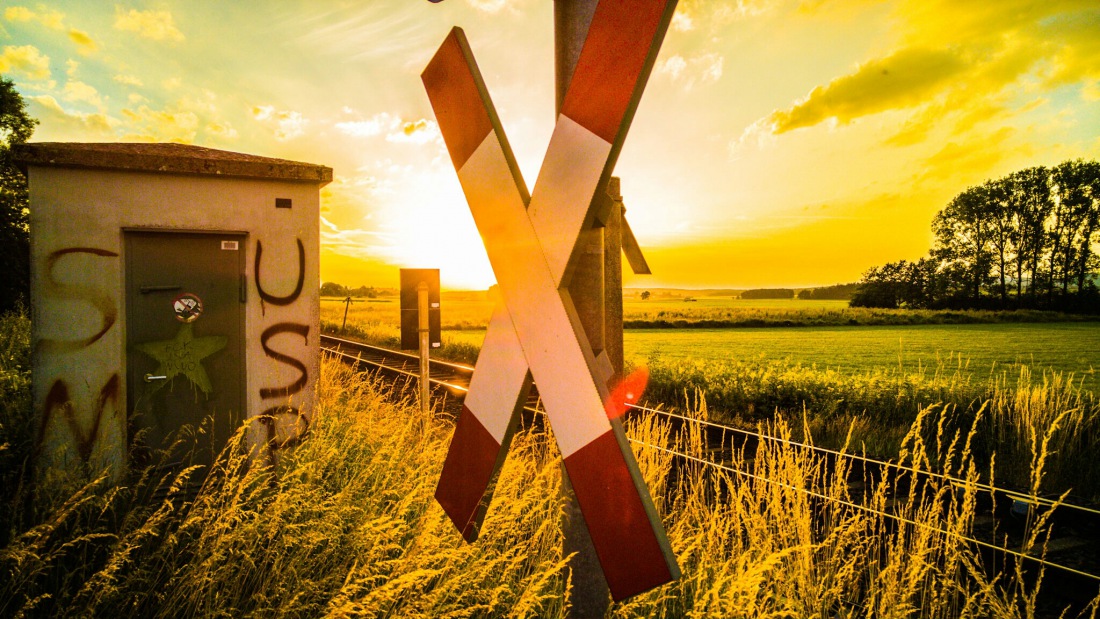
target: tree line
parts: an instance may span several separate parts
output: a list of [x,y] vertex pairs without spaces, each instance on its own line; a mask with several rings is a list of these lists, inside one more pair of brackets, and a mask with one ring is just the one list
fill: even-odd
[[795,295],[794,290],[778,288],[772,289],[752,289],[743,291],[740,295],[740,299],[747,300],[772,299],[793,299]]
[[1100,263],[1096,246],[1100,239],[1100,161],[1070,160],[1053,167],[1032,167],[964,190],[934,217],[932,228],[935,240],[929,255],[918,260],[892,262],[866,271],[850,304],[854,306],[898,308],[1011,309],[1023,308],[1100,313],[1100,301],[1095,272]]
[[21,303],[29,303],[29,218],[27,181],[15,164],[11,147],[29,141],[37,122],[26,113],[24,102],[11,80],[0,77],[0,254],[3,258],[3,267],[0,271],[0,313],[14,309]]
[[801,300],[850,300],[857,290],[858,284],[854,283],[848,283],[816,288],[808,288],[799,291],[797,298]]
[[334,282],[324,282],[320,288],[320,296],[326,296],[347,297],[376,298],[380,296],[392,296],[396,293],[391,289],[378,289],[374,287],[369,287],[364,285],[357,288],[347,287]]

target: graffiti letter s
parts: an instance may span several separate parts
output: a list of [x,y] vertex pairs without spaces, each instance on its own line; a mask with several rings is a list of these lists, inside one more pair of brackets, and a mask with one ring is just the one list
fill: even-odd
[[54,251],[46,258],[44,294],[55,299],[84,301],[95,307],[102,317],[100,329],[89,337],[69,340],[42,339],[38,345],[42,351],[50,353],[65,353],[77,351],[91,345],[100,339],[111,329],[117,318],[117,309],[113,300],[107,293],[93,286],[77,284],[63,284],[57,281],[54,268],[62,257],[72,254],[90,254],[94,256],[115,258],[119,255],[114,252],[96,248],[76,247]]
[[302,336],[308,345],[309,325],[290,323],[279,323],[266,328],[261,335],[261,345],[266,355],[271,358],[298,369],[300,373],[299,379],[286,387],[276,388],[261,388],[260,397],[264,399],[279,397],[288,397],[301,391],[308,379],[308,370],[303,362],[293,357],[273,350],[268,346],[270,338],[280,333],[292,333]]

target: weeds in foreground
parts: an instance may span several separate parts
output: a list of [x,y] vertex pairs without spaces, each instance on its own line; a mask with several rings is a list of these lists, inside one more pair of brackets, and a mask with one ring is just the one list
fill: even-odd
[[[30,321],[24,312],[0,313],[0,525],[9,522],[25,507],[18,500],[23,492],[22,483],[28,477],[35,427],[31,414]],[[7,527],[0,526],[0,547],[7,543],[11,532]]]
[[166,478],[139,477],[120,487],[109,487],[103,478],[89,480],[55,505],[41,507],[37,521],[15,523],[20,531],[0,553],[0,616],[126,615],[155,617],[268,616],[377,616],[410,617],[471,616],[560,616],[566,591],[557,514],[560,510],[557,466],[546,466],[549,446],[532,436],[519,436],[497,485],[497,498],[478,546],[466,546],[431,497],[449,439],[444,427],[420,416],[418,408],[389,402],[376,385],[336,363],[326,363],[309,439],[292,450],[281,452],[274,468],[259,465],[246,448],[246,427],[239,431],[192,501],[182,493],[190,476],[205,474],[191,467]]
[[[449,439],[450,425],[420,415],[417,407],[391,402],[379,385],[333,361],[325,361],[309,438],[294,449],[280,451],[274,468],[250,458],[243,429],[215,465],[194,500],[184,495],[189,477],[204,474],[193,467],[160,479],[148,473],[113,488],[93,478],[53,505],[41,505],[33,522],[13,521],[17,533],[0,552],[0,616],[174,616],[561,617],[567,607],[569,583],[561,549],[560,464],[547,435],[523,431],[515,438],[478,543],[466,546],[431,496]],[[985,414],[977,416],[966,433],[950,429],[941,406],[923,409],[902,442],[902,464],[917,468],[937,466],[966,481],[963,485],[906,486],[896,477],[868,481],[864,492],[855,494],[844,481],[849,471],[804,448],[767,443],[752,455],[738,453],[724,470],[700,464],[674,464],[668,453],[653,446],[669,446],[701,459],[709,456],[703,435],[689,431],[675,433],[655,416],[632,420],[627,429],[685,575],[680,581],[611,607],[613,617],[1042,617],[1039,589],[1042,582],[1020,568],[994,573],[964,537],[973,535],[979,466],[972,455]],[[1042,554],[1044,521],[1040,514],[1025,539],[1025,549]],[[1048,462],[1049,432],[1031,442],[1035,467]],[[781,420],[761,429],[785,438],[795,433]],[[1096,617],[1097,599],[1082,615]]]
[[[646,398],[700,412],[711,421],[749,428],[778,414],[808,419],[807,430],[820,445],[838,448],[850,439],[853,448],[879,457],[894,458],[903,452],[903,441],[921,411],[932,405],[944,405],[944,421],[952,430],[967,431],[983,407],[988,410],[974,439],[972,456],[986,468],[997,452],[996,478],[1021,490],[1032,488],[1033,448],[1037,437],[1049,436],[1049,458],[1043,464],[1044,477],[1040,492],[1057,495],[1068,490],[1089,501],[1100,496],[1100,468],[1095,466],[1095,446],[1100,444],[1100,403],[1069,376],[1051,372],[1035,377],[1024,367],[1017,376],[993,374],[985,381],[975,381],[957,372],[925,371],[913,373],[885,370],[853,375],[782,361],[760,362],[729,361],[667,362],[655,357],[648,365],[651,379]],[[697,405],[705,398],[706,407]]]

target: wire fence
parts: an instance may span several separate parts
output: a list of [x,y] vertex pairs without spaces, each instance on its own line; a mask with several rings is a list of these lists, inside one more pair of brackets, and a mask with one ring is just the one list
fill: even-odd
[[822,447],[810,444],[706,421],[648,407],[628,404],[628,408],[677,419],[681,421],[711,427],[721,431],[813,451],[829,456],[840,457],[898,471],[940,480],[958,487],[973,486],[980,490],[1004,495],[1010,498],[1030,504],[1050,508],[1070,509],[1100,517],[1100,509],[1050,499],[980,482],[975,482],[936,472],[898,464],[887,460],[877,459],[859,454]]
[[[1000,493],[1012,499],[1049,509],[1069,509],[1100,517],[1100,509],[1066,503],[974,481],[966,480],[936,472],[901,465],[890,461],[823,447],[697,419],[650,407],[626,403],[629,409],[714,428],[721,431],[784,445],[791,448],[808,450],[827,456],[845,458],[901,472],[915,474],[942,481],[961,489],[971,488],[991,493]],[[809,488],[790,485],[707,458],[702,458],[669,448],[629,438],[632,444],[666,453],[687,462],[693,462],[716,470],[795,491],[849,508],[904,524],[955,538],[970,544],[1071,574],[1100,583],[1100,576],[1037,556],[940,528],[872,507],[821,493]],[[353,355],[339,350],[326,348],[326,352],[335,354],[344,359],[394,372],[419,381],[419,374]],[[458,392],[468,392],[468,387],[456,382],[430,378],[431,382]],[[535,414],[546,415],[539,400],[534,406],[525,406],[524,409]],[[465,372],[472,372],[473,368],[463,365],[437,362]],[[377,347],[370,348],[402,356],[413,356]],[[340,340],[353,345],[362,345],[356,342]]]

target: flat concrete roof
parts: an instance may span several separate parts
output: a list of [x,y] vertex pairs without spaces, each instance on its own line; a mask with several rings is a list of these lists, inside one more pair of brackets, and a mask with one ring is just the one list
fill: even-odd
[[16,162],[24,172],[31,166],[43,166],[134,171],[144,172],[307,182],[326,184],[332,181],[332,169],[325,166],[174,143],[91,143],[34,142],[12,146]]

